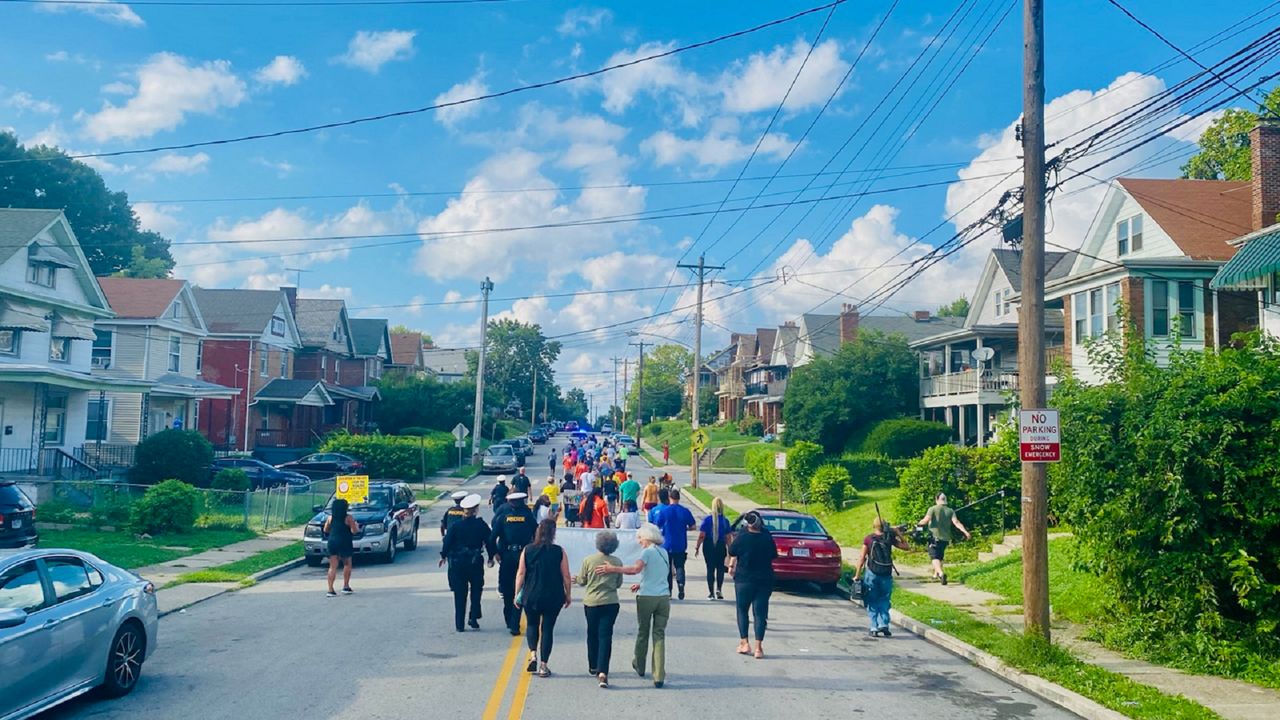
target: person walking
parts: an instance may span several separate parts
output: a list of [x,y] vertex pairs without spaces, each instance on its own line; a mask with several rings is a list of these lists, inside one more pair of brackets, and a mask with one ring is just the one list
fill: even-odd
[[722,591],[726,570],[728,547],[732,540],[731,526],[724,514],[723,500],[718,496],[713,499],[710,514],[704,517],[700,526],[695,548],[695,558],[705,548],[704,560],[707,572],[708,600],[723,599]]
[[670,503],[670,489],[663,487],[658,490],[658,504],[648,511],[646,519],[648,523],[657,525],[659,517]]
[[552,448],[549,453],[549,474],[553,476],[556,475],[557,466],[559,463],[556,449]]
[[349,504],[346,499],[336,498],[333,503],[330,516],[323,525],[322,532],[328,536],[327,547],[329,562],[327,577],[328,588],[327,597],[336,597],[334,586],[339,563],[343,565],[343,594],[351,594],[350,580],[352,572],[353,536],[360,531],[359,525],[349,513]]
[[511,485],[511,489],[516,492],[525,493],[527,497],[530,493],[532,483],[525,471],[525,466],[521,465],[518,469],[516,476],[512,480]]
[[601,488],[596,487],[585,496],[579,508],[579,519],[583,527],[602,529],[608,527],[610,514],[608,505],[603,496]]
[[542,495],[548,498],[550,505],[552,514],[558,514],[559,508],[561,490],[554,475],[547,477],[547,483],[541,492]]
[[971,538],[970,533],[958,518],[955,511],[947,506],[947,496],[940,492],[935,499],[935,505],[930,507],[922,519],[917,523],[917,527],[928,527],[931,537],[927,548],[932,564],[934,577],[943,585],[947,585],[947,577],[943,565],[946,549],[953,540],[953,528],[964,534],[966,540]]
[[489,503],[496,513],[506,504],[510,488],[507,484],[507,475],[499,475],[495,485],[490,492]]
[[[736,615],[740,641],[737,652],[741,654],[753,654],[756,659],[762,659],[764,655],[762,645],[766,630],[770,598],[774,582],[773,560],[777,557],[776,545],[771,535],[764,527],[763,520],[758,513],[752,511],[743,515],[741,524],[746,530],[736,534],[728,551],[730,557],[729,572],[734,579]],[[753,652],[749,642],[749,626],[752,615],[755,622],[755,647]]]
[[556,524],[552,519],[539,523],[532,543],[525,547],[520,556],[515,589],[526,618],[527,629],[526,636],[530,653],[526,670],[545,678],[550,675],[548,663],[553,647],[555,625],[561,610],[571,606],[571,576],[569,571],[567,555],[561,547],[555,544]]
[[873,519],[873,532],[864,538],[854,576],[854,582],[863,581],[863,600],[869,617],[869,636],[874,637],[881,635],[891,637],[889,628],[894,566],[892,556],[893,548],[908,550],[907,544],[891,527],[887,527],[880,516]]
[[615,533],[607,530],[596,533],[595,542],[597,553],[585,558],[576,579],[577,584],[585,588],[583,603],[587,626],[587,656],[589,673],[596,676],[600,688],[609,688],[608,677],[610,669],[614,626],[620,610],[618,591],[622,583],[622,576],[615,574],[595,574],[595,567],[604,564],[617,567],[623,564],[614,554],[620,544]]
[[637,539],[642,549],[640,557],[630,566],[598,565],[594,571],[598,574],[641,575],[640,582],[632,585],[630,589],[636,596],[636,608],[638,623],[632,666],[640,677],[645,677],[646,657],[652,637],[652,677],[656,689],[665,685],[665,635],[670,616],[671,602],[669,584],[671,565],[669,555],[662,549],[663,535],[656,526],[644,526],[637,531]]
[[637,503],[641,489],[640,483],[623,471],[615,474],[615,478],[619,483],[619,496],[621,503],[625,506],[627,502]]
[[606,476],[601,482],[601,488],[609,510],[611,514],[616,513],[618,507],[619,489],[617,481],[611,476]]
[[616,519],[616,527],[619,529],[630,529],[632,530],[640,528],[640,519],[635,500],[622,501],[622,512],[619,513]]
[[619,470],[626,471],[626,468],[629,456],[629,450],[627,445],[621,444],[618,450],[617,460],[616,465]]
[[462,500],[470,494],[464,490],[458,490],[451,495],[454,505],[445,512],[441,519],[440,530],[442,538],[446,535],[450,526],[466,516],[465,512],[461,505]]
[[680,600],[685,599],[685,591],[688,532],[696,527],[695,518],[689,509],[680,504],[681,494],[678,489],[672,489],[669,495],[670,503],[658,514],[655,523],[662,530],[664,538],[664,546],[670,557],[673,569],[672,577]]
[[641,500],[641,508],[646,514],[658,505],[660,499],[659,488],[656,476],[650,476],[649,480],[643,489]]
[[468,624],[473,629],[479,629],[478,620],[482,617],[481,606],[481,594],[484,583],[484,555],[487,554],[489,567],[493,567],[496,550],[489,525],[476,514],[481,501],[481,495],[469,494],[460,502],[465,517],[451,525],[442,542],[440,565],[448,561],[447,579],[454,597],[455,627],[457,632],[464,632],[464,615],[468,607],[468,592],[470,597]]
[[503,600],[504,621],[510,633],[514,636],[520,635],[520,611],[515,604],[517,572],[522,551],[527,544],[532,541],[537,526],[535,516],[525,504],[525,494],[512,492],[508,496],[508,504],[495,514],[492,530],[492,541],[497,551],[500,564],[498,588]]
[[552,513],[550,500],[545,494],[540,494],[536,500],[533,507],[536,522],[540,523],[552,517]]
[[669,441],[664,440],[662,445],[663,461],[664,465],[668,465],[670,461],[670,450]]

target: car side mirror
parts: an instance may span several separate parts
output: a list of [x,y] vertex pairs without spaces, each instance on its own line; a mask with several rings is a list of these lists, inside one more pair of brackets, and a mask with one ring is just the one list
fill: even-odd
[[409,503],[403,502],[395,504],[394,509],[397,511],[401,511],[409,509]]
[[5,629],[17,627],[23,625],[26,621],[28,617],[28,613],[21,609],[8,609],[4,610],[0,610],[0,629]]
[[312,507],[312,512],[315,513],[319,513],[323,511],[324,507],[323,505],[316,505]]

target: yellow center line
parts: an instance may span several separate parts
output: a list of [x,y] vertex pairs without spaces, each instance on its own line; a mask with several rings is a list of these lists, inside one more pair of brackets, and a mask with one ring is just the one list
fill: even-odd
[[497,720],[499,710],[512,674],[519,662],[519,652],[523,644],[523,636],[512,637],[511,645],[504,658],[497,680],[485,707],[481,720]]
[[508,720],[521,720],[531,680],[534,673],[522,672],[515,688],[508,715]]

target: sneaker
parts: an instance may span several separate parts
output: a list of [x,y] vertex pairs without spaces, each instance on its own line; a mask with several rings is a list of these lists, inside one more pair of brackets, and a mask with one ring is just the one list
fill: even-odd
[[678,599],[680,600],[684,600],[685,598],[685,590],[681,587],[678,592]]
[[874,639],[878,637],[878,633],[879,631],[875,629],[868,630],[868,638]]
[[341,590],[342,594],[347,595],[353,594],[353,589],[349,587],[345,587]]
[[717,593],[716,591],[716,599],[719,600],[723,600],[724,598],[723,593],[718,591]]
[[610,688],[608,682],[607,675],[603,673],[598,673],[598,687],[604,689]]
[[707,597],[708,600],[715,600],[716,598],[715,594],[713,593],[709,593]]
[[886,627],[881,629],[882,636],[887,638],[892,637],[892,633],[891,633],[889,628]]
[[326,593],[326,597],[329,598],[333,598],[337,597],[337,593],[333,591],[327,591]]
[[538,666],[538,662],[534,653],[530,652],[529,659],[526,666],[526,672],[532,673],[536,671]]
[[660,689],[664,687],[664,681],[654,681],[654,686],[656,689]]
[[476,630],[480,629],[479,622],[475,619],[471,619],[468,624],[471,628]]
[[944,572],[940,577],[941,584],[945,586],[948,582],[947,576]]

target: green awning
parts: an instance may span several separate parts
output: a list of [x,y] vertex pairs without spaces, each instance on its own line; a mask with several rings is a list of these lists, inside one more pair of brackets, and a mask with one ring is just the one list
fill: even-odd
[[1221,267],[1211,282],[1211,287],[1215,289],[1231,288],[1238,289],[1255,289],[1264,285],[1266,279],[1270,274],[1280,271],[1280,228],[1257,236],[1247,241],[1237,252],[1233,258]]

